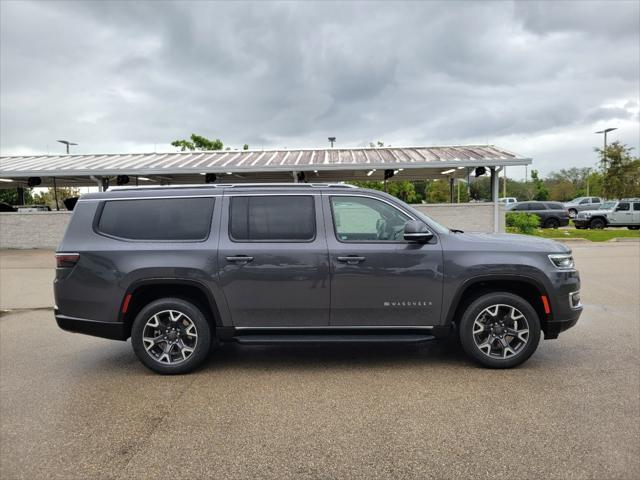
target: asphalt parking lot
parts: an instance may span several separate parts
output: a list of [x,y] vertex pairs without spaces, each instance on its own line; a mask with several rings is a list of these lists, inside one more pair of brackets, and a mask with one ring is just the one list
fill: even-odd
[[4,479],[253,478],[296,479],[371,478],[462,479],[472,478],[523,479],[625,479],[640,478],[640,242],[596,244],[571,243],[582,276],[585,311],[578,325],[555,340],[542,342],[536,354],[520,368],[507,371],[484,370],[471,364],[458,349],[445,342],[416,346],[226,347],[213,355],[205,366],[192,375],[165,377],[150,373],[135,358],[129,344],[67,333],[57,329],[51,309],[52,252],[0,251],[0,308],[7,310],[0,319],[0,477]]

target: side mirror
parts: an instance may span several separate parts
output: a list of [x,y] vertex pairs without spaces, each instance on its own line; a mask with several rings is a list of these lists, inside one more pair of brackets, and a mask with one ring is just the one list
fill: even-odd
[[423,223],[414,220],[410,220],[405,224],[404,229],[404,239],[407,241],[419,243],[425,243],[432,239],[434,235],[429,230]]

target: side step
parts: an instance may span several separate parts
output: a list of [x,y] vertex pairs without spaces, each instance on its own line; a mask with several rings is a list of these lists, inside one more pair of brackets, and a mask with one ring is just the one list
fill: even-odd
[[259,345],[282,344],[310,344],[333,343],[421,343],[436,339],[436,337],[432,335],[420,333],[414,334],[250,334],[234,336],[233,339],[239,343],[244,344]]

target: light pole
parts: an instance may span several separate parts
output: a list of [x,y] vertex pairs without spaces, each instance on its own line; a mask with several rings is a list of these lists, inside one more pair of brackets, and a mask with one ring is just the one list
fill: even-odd
[[595,132],[595,134],[604,134],[604,138],[603,159],[603,167],[606,168],[606,161],[607,137],[607,133],[618,129],[615,127],[611,127],[600,131]]
[[66,154],[69,154],[69,146],[72,145],[77,145],[79,144],[75,143],[65,140],[57,140],[58,142],[66,145]]

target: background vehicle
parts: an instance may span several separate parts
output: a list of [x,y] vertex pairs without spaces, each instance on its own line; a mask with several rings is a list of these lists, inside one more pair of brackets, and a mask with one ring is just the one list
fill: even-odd
[[580,212],[574,220],[575,227],[579,229],[585,228],[600,229],[608,227],[626,227],[632,230],[640,229],[640,198],[631,198],[617,201],[607,201],[602,204],[599,209]]
[[581,211],[598,209],[603,200],[599,197],[579,197],[565,203],[564,206],[568,211],[571,218],[573,218]]
[[580,314],[580,280],[568,247],[550,240],[507,234],[475,234],[449,230],[394,197],[381,192],[340,185],[316,184],[248,184],[193,187],[163,187],[147,189],[122,189],[87,195],[79,199],[56,257],[55,316],[61,329],[121,340],[131,337],[134,352],[145,365],[158,373],[184,373],[204,362],[212,343],[230,341],[251,345],[292,343],[369,342],[417,343],[456,333],[468,355],[482,365],[499,369],[517,366],[533,354],[542,335],[551,339],[576,323]]
[[567,226],[569,223],[569,215],[567,211],[561,203],[557,202],[528,201],[526,202],[520,202],[512,206],[507,207],[509,211],[516,212],[524,212],[537,215],[540,219],[540,228],[557,228],[563,226]]
[[517,203],[517,198],[515,197],[503,197],[499,198],[499,203],[507,204],[512,204]]

